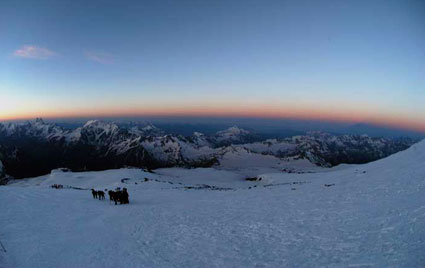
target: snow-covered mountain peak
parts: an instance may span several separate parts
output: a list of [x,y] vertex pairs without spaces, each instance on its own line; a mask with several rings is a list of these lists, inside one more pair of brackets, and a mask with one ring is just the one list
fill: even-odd
[[[102,168],[119,167],[124,165],[143,166],[204,166],[211,165],[224,156],[229,159],[229,152],[238,156],[252,154],[259,156],[267,155],[268,160],[274,157],[284,159],[290,158],[299,159],[305,159],[314,164],[327,167],[337,165],[341,163],[364,163],[379,159],[409,147],[414,142],[408,139],[404,140],[390,139],[353,135],[341,135],[337,136],[321,132],[316,132],[312,135],[295,136],[291,138],[263,140],[248,131],[235,126],[219,132],[212,136],[197,132],[188,137],[177,135],[167,134],[152,124],[123,126],[98,120],[91,120],[78,129],[68,130],[54,124],[44,122],[42,119],[20,123],[6,123],[0,124],[0,140],[4,146],[0,148],[0,155],[8,175],[20,177],[36,175],[52,167],[64,166],[64,162],[71,167],[82,168],[87,166],[84,160],[90,164],[88,168]],[[47,155],[49,166],[38,171],[38,165],[29,164],[39,161],[39,155]],[[10,166],[17,167],[23,163],[30,163],[26,166],[10,171]],[[22,174],[20,170],[37,170],[32,174]],[[24,152],[37,150],[37,154],[28,155]]]
[[158,130],[158,129],[157,127],[150,123],[147,124],[147,125],[141,128],[142,130],[147,131]]
[[200,132],[194,132],[192,136],[190,137],[188,137],[190,141],[198,147],[210,147],[212,146],[209,140],[209,137],[208,137],[204,134]]
[[200,132],[195,132],[194,131],[193,136],[198,137],[203,137],[206,135]]
[[150,123],[148,123],[148,124],[142,127],[136,126],[130,128],[129,131],[131,134],[142,137],[157,136],[164,136],[165,134],[165,132],[154,125]]
[[44,120],[41,118],[36,118],[34,122],[38,124],[45,124]]
[[240,128],[236,126],[232,126],[227,129],[220,131],[217,132],[216,135],[221,136],[228,136],[245,135],[250,133],[250,132],[244,129]]
[[145,134],[146,135],[164,135],[164,131],[163,131],[154,125],[150,123],[147,124],[147,125],[141,128],[141,129]]
[[93,125],[94,125],[98,124],[99,120],[90,120],[86,122],[83,126],[84,128],[89,127]]
[[85,129],[99,129],[103,130],[107,132],[111,132],[115,131],[120,128],[114,123],[106,122],[98,120],[90,120],[82,127]]
[[106,122],[98,120],[89,120],[84,126],[73,131],[71,135],[75,141],[79,141],[83,140],[88,143],[93,145],[100,146],[104,146],[122,139],[121,135],[124,131],[120,127],[114,123]]
[[59,139],[67,132],[60,127],[54,124],[49,123],[45,123],[41,118],[37,118],[36,120],[24,122],[16,123],[6,123],[0,124],[0,134],[10,137],[18,137],[29,136],[34,138],[54,140]]
[[245,143],[253,141],[255,139],[254,135],[250,132],[244,129],[240,128],[236,126],[233,126],[225,130],[219,131],[212,138],[213,142],[218,146],[228,146],[226,145]]

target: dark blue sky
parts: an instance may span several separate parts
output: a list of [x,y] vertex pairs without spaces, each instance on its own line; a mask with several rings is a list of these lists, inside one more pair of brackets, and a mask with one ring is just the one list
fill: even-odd
[[46,116],[150,114],[186,114],[313,118],[371,122],[425,129],[425,58],[425,1],[100,1],[1,1],[0,6],[0,119],[34,116]]

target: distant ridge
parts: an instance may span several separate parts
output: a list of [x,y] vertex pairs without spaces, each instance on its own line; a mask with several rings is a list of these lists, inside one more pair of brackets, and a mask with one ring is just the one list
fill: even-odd
[[316,165],[328,167],[344,163],[364,163],[379,159],[407,148],[417,140],[406,138],[402,139],[372,138],[366,135],[334,135],[323,132],[310,132],[305,135],[298,135],[290,138],[265,140],[259,135],[250,131],[234,126],[211,135],[207,135],[197,132],[189,136],[169,134],[150,123],[144,126],[120,126],[116,123],[98,120],[89,120],[83,126],[73,129],[67,129],[39,119],[18,123],[0,123],[0,159],[3,163],[5,172],[17,178],[30,177],[45,174],[58,167],[67,167],[77,171],[86,170],[100,170],[130,166],[152,168],[176,166],[187,167],[203,167],[215,165],[219,165],[223,156],[230,154],[249,154],[268,155],[283,159],[306,159]]

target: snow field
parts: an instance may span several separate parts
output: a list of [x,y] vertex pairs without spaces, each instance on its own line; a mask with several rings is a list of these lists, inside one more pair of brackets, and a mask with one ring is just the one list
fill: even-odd
[[[347,166],[326,172],[299,174],[275,173],[257,174],[265,180],[258,182],[246,182],[239,171],[208,169],[162,169],[153,174],[136,169],[126,169],[79,173],[55,172],[49,175],[17,182],[0,188],[0,239],[8,251],[0,253],[0,267],[251,267],[425,267],[425,142],[421,142],[404,151],[382,160],[364,165]],[[130,195],[130,204],[115,206],[106,201],[94,200],[88,190],[63,189],[59,190],[48,188],[54,183],[83,188],[110,189],[116,187],[128,187]],[[229,191],[184,189],[197,184],[233,188]],[[144,177],[150,178],[149,182],[143,182]],[[122,178],[129,178],[124,184]]]

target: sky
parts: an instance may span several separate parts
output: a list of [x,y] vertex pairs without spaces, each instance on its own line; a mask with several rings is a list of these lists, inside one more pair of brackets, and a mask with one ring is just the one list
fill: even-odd
[[343,122],[360,122],[425,131],[425,1],[250,1],[78,1],[36,1],[2,0],[0,4],[0,120],[42,117],[46,118],[92,116],[194,116],[315,119]]

